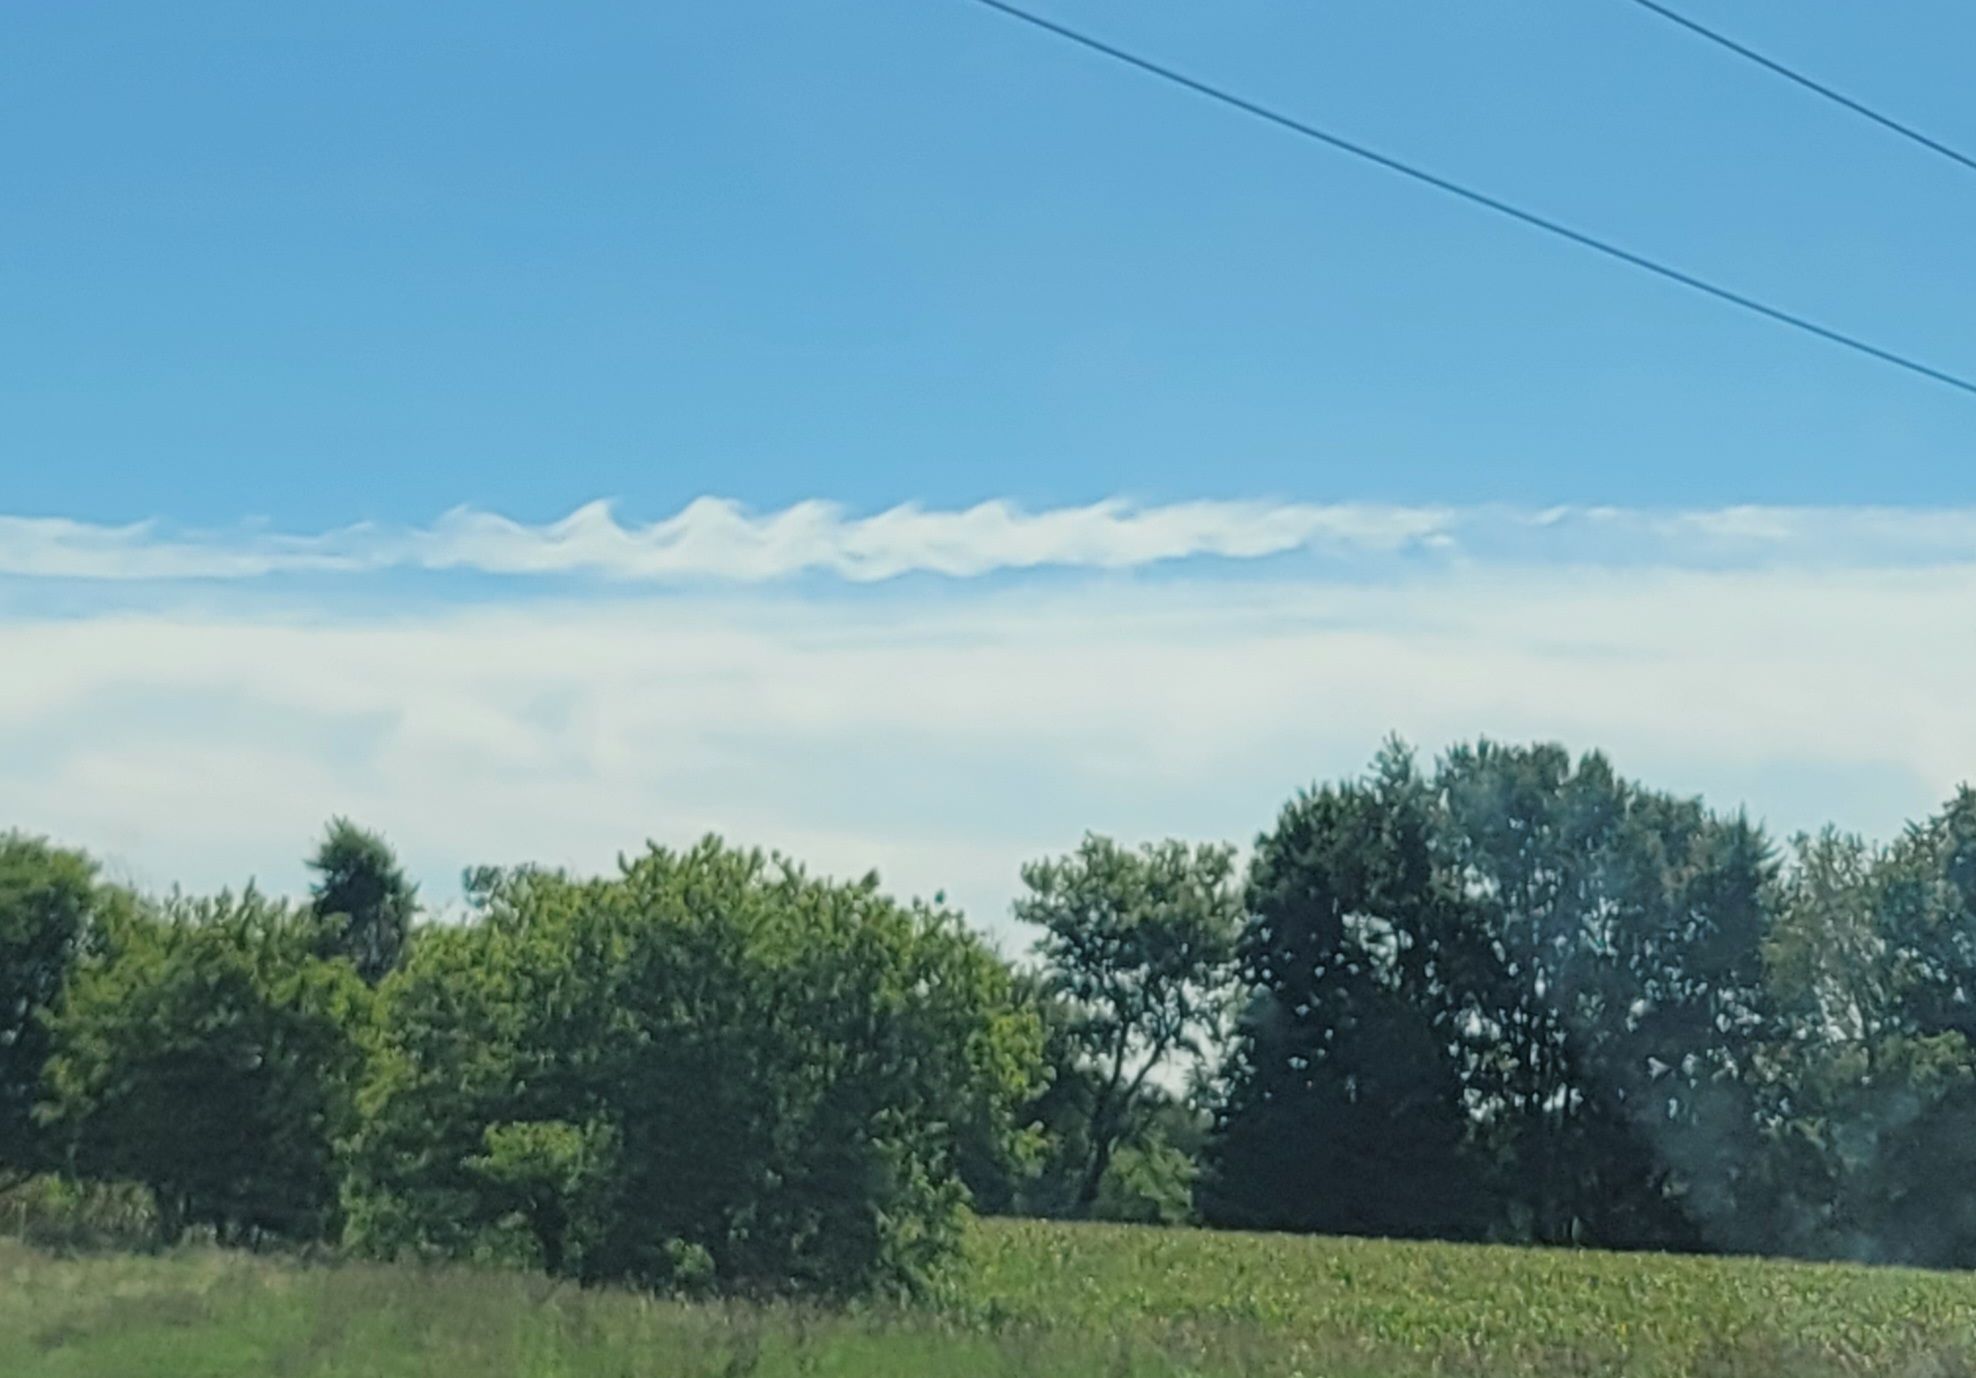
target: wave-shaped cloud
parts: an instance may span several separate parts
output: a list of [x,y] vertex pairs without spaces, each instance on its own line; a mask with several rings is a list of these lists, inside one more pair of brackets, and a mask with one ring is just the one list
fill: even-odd
[[520,575],[571,574],[644,582],[703,580],[755,583],[815,572],[864,583],[923,572],[964,578],[1038,567],[1121,569],[1190,558],[1252,559],[1304,549],[1381,553],[1434,542],[1450,515],[1439,509],[1389,506],[1196,502],[1146,506],[1117,500],[1031,512],[1000,499],[957,510],[930,510],[910,504],[857,518],[835,503],[809,501],[757,514],[730,500],[701,497],[671,517],[647,524],[623,523],[606,501],[588,503],[559,521],[533,525],[469,507],[452,510],[427,528],[400,528],[363,524],[313,536],[252,532],[174,532],[157,521],[110,527],[57,518],[0,517],[0,573],[17,576],[92,579],[239,579],[284,572],[356,572],[406,568]]
[[607,501],[588,503],[559,521],[532,525],[478,509],[456,508],[425,528],[361,524],[311,536],[243,529],[215,532],[179,531],[157,522],[105,526],[61,518],[0,516],[0,575],[37,579],[114,580],[241,580],[276,574],[451,570],[518,576],[571,575],[630,582],[767,582],[810,573],[869,583],[921,572],[963,579],[1038,568],[1122,570],[1184,560],[1252,561],[1302,552],[1358,561],[1405,559],[1592,565],[1894,567],[1976,563],[1976,510],[1750,506],[1681,511],[1603,507],[1516,508],[1228,501],[1140,504],[1121,499],[1031,511],[1003,499],[947,511],[906,504],[864,517],[819,500],[758,514],[731,500],[707,497],[651,524],[625,523]]

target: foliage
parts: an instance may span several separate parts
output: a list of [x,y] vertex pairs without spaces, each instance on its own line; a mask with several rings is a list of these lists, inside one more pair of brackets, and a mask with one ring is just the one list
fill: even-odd
[[1172,1224],[1192,1218],[1192,1186],[1204,1133],[1203,1116],[1193,1103],[1151,1083],[1141,1090],[1139,1104],[1100,1183],[1096,1200],[1081,1208],[1078,1200],[1090,1159],[1090,1114],[1100,1090],[1100,1073],[1084,1055],[1073,1007],[1051,993],[1034,972],[1017,972],[1014,981],[1019,994],[1043,1028],[1043,1080],[1014,1118],[1024,1129],[1012,1139],[1002,1136],[999,1150],[988,1151],[984,1134],[969,1134],[964,1145],[960,1170],[976,1211],[996,1215],[1064,1217],[1082,1213],[1098,1218]]
[[1601,756],[1483,744],[1450,752],[1429,782],[1398,743],[1387,747],[1367,781],[1300,796],[1259,844],[1243,967],[1256,994],[1232,1059],[1210,1203],[1214,1217],[1233,1223],[1459,1238],[1474,1234],[1638,1246],[1699,1247],[1732,1201],[1755,1134],[1745,1075],[1761,1019],[1765,899],[1775,870],[1767,843],[1751,825],[1620,780]]
[[16,834],[0,835],[0,1190],[23,1232],[80,1246],[141,1220],[148,1239],[343,1240],[373,1253],[527,1265],[584,1282],[740,1293],[925,1293],[974,1211],[1396,1237],[1561,1243],[1976,1266],[1976,794],[1966,789],[1882,848],[1827,831],[1777,852],[1749,821],[1623,779],[1601,755],[1483,742],[1451,750],[1429,769],[1390,742],[1365,776],[1299,793],[1258,840],[1244,887],[1229,849],[1165,842],[1133,850],[1091,835],[1070,855],[1026,866],[1017,915],[1042,927],[1035,969],[1013,970],[950,914],[710,840],[684,853],[654,848],[596,880],[528,867],[471,872],[467,919],[412,931],[417,896],[383,840],[339,819],[316,851],[313,902],[296,910],[252,892],[150,903],[100,882],[89,858]]
[[1883,859],[1878,920],[1892,979],[1899,984],[1901,1014],[1906,1027],[1921,1037],[1955,1033],[1966,1041],[1976,1037],[1976,790],[1964,786],[1937,816],[1910,827]]
[[162,1242],[155,1203],[149,1191],[132,1183],[96,1182],[40,1174],[0,1194],[0,1237],[15,1239],[43,1250],[67,1252],[152,1249]]
[[45,1117],[71,1169],[98,1180],[138,1182],[152,1190],[167,1240],[189,1225],[208,1226],[223,1239],[318,1238],[334,1232],[336,1189],[334,1142],[346,1130],[368,997],[347,964],[313,957],[314,925],[251,889],[210,899],[174,899],[157,912],[133,912],[107,932],[101,949],[79,967],[65,1004],[53,1021]]
[[966,1194],[954,1172],[966,1133],[1009,1136],[1036,1069],[1040,1032],[1014,998],[1006,969],[948,913],[887,900],[871,881],[846,886],[810,878],[790,863],[708,840],[683,854],[653,847],[610,880],[582,881],[536,870],[480,877],[484,914],[473,926],[431,932],[382,989],[381,1018],[348,1185],[353,1237],[373,1251],[473,1255],[520,1229],[543,1267],[583,1280],[672,1285],[702,1272],[722,1288],[833,1291],[920,1286],[955,1243]]
[[97,881],[95,865],[85,856],[18,833],[0,833],[0,1188],[48,1165],[47,1147],[32,1118],[49,1050],[47,1020],[59,1004],[72,968],[112,894]]
[[362,829],[346,818],[333,819],[308,865],[318,875],[311,888],[313,913],[324,928],[324,955],[347,957],[365,982],[374,985],[401,962],[418,910],[416,886],[409,882],[390,847],[380,835]]
[[1050,994],[1036,973],[1015,969],[1010,973],[1012,997],[1030,1014],[1041,1034],[1040,1066],[1028,1097],[1013,1113],[1014,1134],[1003,1132],[991,1121],[963,1127],[956,1167],[975,1211],[992,1215],[1063,1215],[1070,1209],[1088,1153],[1088,1121],[1096,1078],[1082,1057],[1072,1030],[1075,1016],[1064,1001]]
[[1024,866],[1021,875],[1028,892],[1013,907],[1017,918],[1045,929],[1038,943],[1048,993],[1068,1003],[1068,1038],[1097,1078],[1084,1125],[1088,1146],[1072,1207],[1081,1214],[1094,1207],[1112,1157],[1133,1132],[1152,1075],[1180,1054],[1203,1057],[1225,1010],[1227,977],[1241,914],[1232,848],[1167,841],[1131,851],[1104,837],[1088,834],[1073,854]]
[[1091,1213],[1094,1219],[1114,1222],[1173,1226],[1191,1223],[1194,1217],[1193,1203],[1198,1169],[1196,1156],[1155,1135],[1142,1142],[1124,1144],[1114,1156],[1103,1179]]
[[533,1239],[546,1272],[561,1276],[570,1265],[567,1248],[570,1238],[593,1239],[611,1226],[607,1215],[611,1188],[620,1167],[617,1139],[611,1125],[595,1122],[581,1126],[558,1121],[491,1124],[484,1132],[485,1152],[466,1160],[465,1167],[487,1185],[493,1215],[519,1217]]
[[1945,811],[1882,852],[1836,832],[1800,839],[1766,948],[1773,1010],[1772,1034],[1754,1070],[1767,1152],[1758,1164],[1760,1189],[1742,1203],[1746,1237],[1755,1246],[1819,1255],[1952,1266],[1976,1266],[1976,1206],[1965,1186],[1976,1171],[1976,1064],[1969,1033],[1970,931],[1976,924],[1976,889],[1969,876],[1972,796],[1964,790]]
[[1372,780],[1301,794],[1258,842],[1249,885],[1250,918],[1240,947],[1242,983],[1255,993],[1240,1021],[1202,1202],[1210,1219],[1226,1225],[1404,1237],[1474,1235],[1485,1223],[1485,1171],[1469,1142],[1480,1131],[1465,1100],[1463,1043],[1476,1040],[1467,988],[1498,975],[1492,951],[1476,948],[1457,886],[1436,864],[1434,803],[1409,754],[1395,745],[1380,756]]
[[1766,890],[1775,871],[1770,846],[1747,820],[1710,815],[1698,801],[1656,793],[1618,778],[1604,758],[1592,753],[1574,762],[1557,747],[1506,748],[1487,743],[1450,752],[1436,778],[1447,811],[1446,859],[1502,963],[1501,975],[1472,996],[1495,1045],[1480,1093],[1498,1120],[1500,1147],[1518,1188],[1511,1197],[1535,1239],[1690,1248],[1703,1242],[1708,1217],[1727,1207],[1733,1185],[1713,1175],[1722,1162],[1722,1133],[1750,1123],[1737,1080],[1760,1020]]

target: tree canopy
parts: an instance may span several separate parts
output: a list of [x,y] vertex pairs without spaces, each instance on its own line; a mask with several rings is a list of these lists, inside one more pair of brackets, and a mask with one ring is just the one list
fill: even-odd
[[1113,1156],[1131,1131],[1151,1077],[1177,1055],[1204,1056],[1226,1008],[1225,982],[1240,921],[1240,893],[1231,847],[1193,846],[1173,840],[1129,850],[1102,836],[1088,834],[1073,854],[1024,865],[1021,876],[1028,892],[1014,903],[1015,916],[1045,930],[1037,945],[1047,992],[1067,1003],[1067,1034],[1095,1072],[1085,1128],[1086,1155],[1072,1205],[1084,1213],[1096,1203]]
[[190,1224],[211,1228],[223,1239],[322,1238],[335,1232],[337,1208],[336,1141],[346,1132],[369,996],[348,966],[316,957],[313,927],[303,916],[250,890],[209,899],[176,899],[114,925],[99,950],[81,965],[52,1026],[55,1048],[48,1071],[44,1117],[75,1169],[103,1179],[137,1181],[153,1190],[168,1239]]
[[966,1128],[1007,1136],[1037,1072],[1041,1030],[1014,997],[1008,971],[947,912],[893,902],[872,885],[814,880],[789,862],[709,840],[683,853],[653,847],[605,881],[526,871],[483,879],[485,913],[475,926],[431,932],[384,988],[350,1187],[353,1237],[370,1249],[463,1252],[517,1246],[550,1270],[589,1280],[673,1283],[699,1277],[727,1287],[833,1291],[918,1286],[953,1243],[966,1196],[954,1171]]
[[601,877],[519,866],[470,872],[465,914],[421,922],[414,888],[383,838],[337,819],[310,860],[316,880],[304,906],[243,891],[147,898],[103,883],[89,857],[16,833],[0,835],[0,1192],[36,1172],[107,1184],[153,1202],[161,1234],[534,1266],[583,1282],[839,1296],[927,1287],[974,1210],[1343,1233],[1976,1264],[1976,792],[1965,790],[1882,846],[1830,830],[1775,845],[1749,819],[1625,779],[1601,753],[1481,741],[1425,762],[1391,741],[1363,775],[1299,791],[1257,838],[1245,868],[1229,846],[1084,837],[1070,852],[1025,865],[1014,913],[1040,933],[1029,956],[1007,961],[956,913],[712,838],[680,851],[652,845]]
[[382,837],[340,817],[332,820],[308,865],[315,874],[311,910],[323,928],[324,954],[347,957],[365,982],[375,985],[400,963],[418,910],[417,889],[406,877],[392,849]]
[[48,1164],[48,1146],[33,1117],[51,1045],[48,1021],[59,1006],[73,969],[111,894],[97,879],[95,865],[86,856],[16,832],[0,833],[0,1187]]

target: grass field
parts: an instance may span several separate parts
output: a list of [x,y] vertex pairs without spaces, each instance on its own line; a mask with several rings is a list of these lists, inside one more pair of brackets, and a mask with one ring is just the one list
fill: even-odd
[[1761,1375],[1890,1374],[1921,1378],[1976,1374],[1976,1277],[1846,1267],[1229,1235],[1119,1227],[983,1223],[945,1302],[914,1311],[841,1314],[688,1304],[570,1289],[511,1274],[301,1264],[205,1251],[175,1255],[59,1258],[0,1241],[0,1373],[10,1378],[579,1378],[828,1375],[892,1378],[992,1375],[1129,1378],[1133,1375],[1301,1375],[1305,1378],[1407,1378],[1411,1375]]

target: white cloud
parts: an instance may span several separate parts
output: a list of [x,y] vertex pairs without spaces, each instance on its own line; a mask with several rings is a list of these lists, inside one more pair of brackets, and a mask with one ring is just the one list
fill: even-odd
[[1116,569],[1197,557],[1252,559],[1306,548],[1380,553],[1433,542],[1447,516],[1437,509],[1381,506],[1197,502],[1145,507],[1117,500],[1031,513],[1001,500],[943,512],[906,504],[868,517],[852,517],[836,504],[812,501],[757,515],[726,499],[701,498],[671,517],[648,524],[624,524],[605,501],[589,503],[559,521],[535,526],[473,509],[455,509],[427,528],[391,528],[366,524],[311,537],[260,532],[174,533],[153,522],[104,527],[57,518],[0,517],[0,573],[24,577],[116,580],[239,579],[280,572],[358,572],[408,568],[512,574],[579,574],[619,580],[761,582],[815,571],[865,583],[917,572],[963,577],[1047,566]]
[[22,578],[119,581],[242,580],[278,573],[351,574],[392,570],[461,570],[510,575],[575,575],[615,581],[761,583],[812,572],[867,583],[919,572],[966,578],[1044,567],[1119,570],[1193,559],[1249,561],[1307,551],[1388,568],[1397,557],[1442,566],[1458,562],[1839,567],[1911,566],[1976,561],[1976,510],[1745,507],[1692,511],[1587,507],[1542,509],[1204,501],[1149,506],[1120,500],[1031,512],[1001,500],[952,511],[905,505],[865,517],[817,500],[759,514],[726,500],[702,497],[673,516],[647,524],[623,523],[606,502],[589,503],[559,521],[535,525],[464,507],[418,529],[365,524],[313,535],[261,531],[180,532],[154,522],[108,527],[58,518],[0,517],[0,574]]
[[385,829],[439,894],[464,863],[534,859],[598,868],[648,836],[680,843],[709,828],[793,852],[839,874],[876,867],[900,890],[945,889],[989,920],[1004,912],[1020,860],[1071,844],[1082,829],[1248,840],[1298,786],[1358,769],[1389,729],[1430,748],[1483,733],[1609,748],[1625,771],[1799,828],[1827,818],[1882,834],[1976,772],[1974,565],[1881,569],[1617,569],[1469,564],[1379,580],[1079,580],[1048,587],[623,594],[370,611],[331,601],[274,603],[246,589],[168,608],[0,615],[0,818],[96,847],[146,883],[301,882],[298,859],[325,815],[346,811]]

